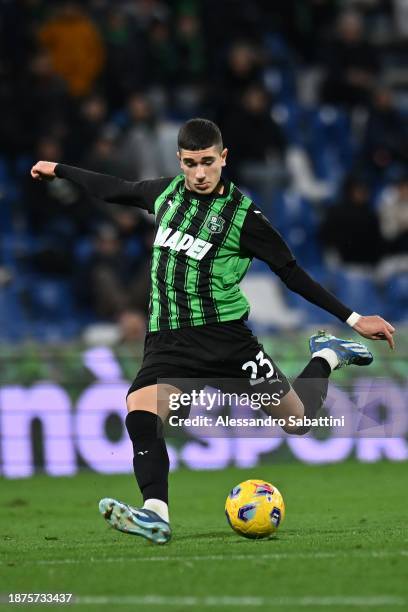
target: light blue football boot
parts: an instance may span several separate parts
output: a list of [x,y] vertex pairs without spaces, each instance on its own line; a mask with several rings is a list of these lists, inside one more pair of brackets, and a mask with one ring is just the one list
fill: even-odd
[[373,360],[373,354],[362,344],[353,340],[348,340],[339,338],[327,333],[323,330],[319,330],[318,333],[310,337],[309,344],[309,348],[312,355],[318,351],[325,349],[332,349],[336,354],[339,362],[335,369],[338,369],[345,365],[353,365],[365,366],[371,364]]
[[124,503],[111,498],[104,498],[99,503],[99,511],[111,527],[128,534],[141,536],[157,544],[165,544],[171,539],[171,530],[169,524],[165,521],[157,514],[151,510],[143,508],[135,508]]

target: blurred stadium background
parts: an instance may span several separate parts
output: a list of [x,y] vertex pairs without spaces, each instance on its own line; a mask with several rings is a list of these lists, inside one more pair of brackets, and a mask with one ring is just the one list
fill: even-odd
[[[350,307],[365,314],[380,314],[398,326],[398,351],[393,355],[376,343],[376,361],[368,375],[387,377],[376,403],[406,406],[408,286],[408,0],[252,0],[173,0],[91,0],[79,2],[32,0],[0,0],[0,340],[1,381],[0,404],[1,472],[8,477],[29,476],[37,468],[54,475],[72,474],[85,465],[99,471],[129,471],[131,453],[121,425],[127,381],[132,380],[141,356],[149,287],[148,264],[153,232],[152,218],[140,211],[91,200],[67,181],[33,183],[28,171],[38,159],[55,160],[135,180],[177,174],[176,137],[180,123],[193,116],[205,116],[218,122],[230,151],[227,174],[251,195],[287,240],[302,265]],[[333,318],[286,290],[260,262],[255,262],[242,285],[252,304],[251,325],[289,376],[298,372],[307,355],[305,342],[310,327],[336,324]],[[309,463],[342,460],[354,454],[363,461],[408,459],[408,446],[404,438],[381,439],[319,442],[260,440],[246,446],[246,453],[231,450],[173,449],[173,466],[220,468],[230,463],[250,468],[265,452],[278,461],[294,456]],[[347,373],[342,378],[352,389],[360,380]]]

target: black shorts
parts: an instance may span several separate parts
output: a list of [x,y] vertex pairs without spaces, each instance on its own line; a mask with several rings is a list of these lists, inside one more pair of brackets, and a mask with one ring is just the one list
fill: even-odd
[[232,380],[240,379],[239,385],[242,392],[242,385],[255,392],[278,393],[281,398],[290,390],[290,384],[286,378],[242,319],[235,321],[147,333],[145,341],[143,363],[127,394],[144,387],[157,384],[158,379],[180,379],[201,380],[208,384],[215,380],[225,379]]

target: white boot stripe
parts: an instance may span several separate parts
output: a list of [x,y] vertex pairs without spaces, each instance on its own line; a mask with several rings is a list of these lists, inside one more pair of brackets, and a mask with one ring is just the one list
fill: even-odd
[[360,344],[356,344],[341,343],[341,347],[342,345],[345,349],[346,348],[356,351],[360,351],[362,350],[367,351],[366,347]]

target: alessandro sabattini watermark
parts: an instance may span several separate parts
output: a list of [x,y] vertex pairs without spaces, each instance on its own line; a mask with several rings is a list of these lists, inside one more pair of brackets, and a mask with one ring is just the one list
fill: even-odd
[[[312,418],[305,415],[301,416],[292,414],[281,406],[282,396],[281,390],[274,391],[273,386],[270,391],[255,391],[247,390],[226,391],[220,388],[216,388],[207,384],[204,388],[174,391],[167,392],[166,399],[168,403],[169,413],[167,421],[167,433],[176,435],[179,430],[187,429],[199,431],[202,436],[223,436],[228,435],[249,436],[270,435],[271,429],[276,429],[276,433],[282,433],[282,429],[293,428],[345,428],[345,419],[344,415],[335,416],[322,414]],[[172,382],[172,388],[176,388],[176,381]],[[178,383],[181,389],[186,386]]]
[[[391,438],[408,436],[408,424],[405,382],[401,384],[387,378],[361,376],[350,381],[330,381],[325,399],[322,398],[322,407],[316,409],[316,414],[306,405],[306,411],[292,409],[287,394],[291,388],[290,383],[277,377],[269,380],[263,378],[254,380],[242,379],[163,378],[158,380],[158,406],[162,405],[166,418],[165,435],[183,438],[190,436],[197,437],[254,437],[279,437],[295,433],[294,428],[310,428],[311,434],[322,440],[328,438]],[[316,398],[316,390],[325,389],[321,379],[304,379],[302,386],[302,398]]]
[[170,427],[221,427],[225,428],[230,427],[244,428],[251,427],[279,427],[283,428],[288,426],[295,427],[345,427],[345,417],[343,416],[338,418],[330,416],[323,416],[311,418],[305,416],[299,417],[291,415],[287,418],[267,416],[262,417],[244,418],[219,415],[218,417],[214,417],[199,415],[192,417],[180,417],[177,415],[170,415],[168,421]]

